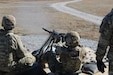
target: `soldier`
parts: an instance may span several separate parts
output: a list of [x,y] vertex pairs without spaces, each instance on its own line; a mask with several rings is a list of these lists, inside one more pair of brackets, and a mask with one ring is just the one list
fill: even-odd
[[101,22],[99,33],[100,31],[100,36],[97,49],[96,56],[98,70],[103,73],[104,72],[104,68],[106,67],[104,63],[103,62],[103,58],[105,55],[109,47],[109,50],[107,56],[109,60],[109,75],[113,75],[113,10],[112,8],[111,12],[106,15],[102,21],[102,24]]
[[81,47],[80,49],[81,45],[79,44],[80,40],[80,37],[78,33],[74,31],[70,31],[72,32],[67,33],[65,37],[66,46],[60,47],[58,46],[56,49],[56,54],[59,55],[60,58],[59,61],[62,65],[62,68],[58,69],[60,70],[59,73],[61,75],[77,75],[77,71],[78,73],[81,67],[81,59],[79,55],[80,55],[80,53]]
[[[90,48],[81,46],[80,43],[80,37],[78,33],[74,31],[70,31],[72,32],[69,32],[65,34],[64,33],[63,42],[61,38],[60,42],[55,43],[54,42],[53,47],[57,48],[55,50],[55,52],[51,50],[52,51],[47,51],[42,57],[44,61],[45,59],[48,64],[48,66],[51,71],[52,72],[56,74],[54,75],[77,75],[77,74],[82,72],[81,69],[81,64],[89,63],[94,62],[94,64],[96,60],[95,59],[95,51]],[[90,73],[91,70],[91,72],[92,74],[92,70],[89,68],[90,69],[86,70],[84,69],[85,72],[88,71],[88,73]],[[84,66],[83,68],[85,68]]]
[[8,16],[3,16],[2,23],[2,25],[3,29],[0,29],[0,75],[15,75],[16,72],[19,72],[27,68],[28,67],[32,66],[36,59],[35,58],[32,54],[27,51],[27,50],[23,45],[20,38],[19,37],[19,36],[14,34],[13,32],[14,26],[15,28],[16,22],[15,17],[11,15],[6,15]]

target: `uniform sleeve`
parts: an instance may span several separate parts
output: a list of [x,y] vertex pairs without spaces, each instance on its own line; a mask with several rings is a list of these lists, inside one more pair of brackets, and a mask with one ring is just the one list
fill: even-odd
[[20,59],[26,56],[25,54],[28,53],[27,49],[26,49],[22,43],[22,42],[19,36],[16,35],[14,36],[15,40],[15,48],[16,56]]
[[60,55],[62,52],[62,47],[61,46],[57,46],[55,51],[56,53],[56,55]]
[[107,21],[105,17],[102,21],[101,25],[100,26],[99,32],[101,33],[105,31],[107,29],[105,28],[107,25]]
[[98,60],[102,60],[105,55],[107,48],[109,45],[109,41],[106,40],[100,36],[100,37],[97,49],[96,54],[96,59]]
[[111,24],[113,30],[113,15],[111,18]]
[[33,64],[36,60],[36,58],[28,51],[27,50],[22,43],[22,42],[19,36],[18,35],[14,35],[13,33],[12,38],[13,38],[12,45],[11,46],[13,47],[11,47],[13,51],[14,59],[16,61],[21,64],[28,65],[28,66],[32,66]]
[[98,60],[102,60],[106,52],[107,47],[110,45],[111,38],[112,34],[112,27],[110,23],[109,25],[109,21],[107,17],[105,17],[102,22],[100,26],[100,31],[99,29],[100,35],[100,36],[97,49],[96,54],[97,55],[96,59]]

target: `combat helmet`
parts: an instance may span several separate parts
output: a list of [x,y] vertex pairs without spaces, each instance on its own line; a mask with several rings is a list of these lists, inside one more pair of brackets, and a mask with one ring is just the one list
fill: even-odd
[[4,29],[9,29],[9,30],[14,28],[16,24],[16,20],[14,16],[10,15],[5,15],[7,16],[3,16],[2,23],[2,27],[3,25]]
[[71,31],[67,33],[65,37],[67,47],[68,46],[77,46],[78,45],[80,41],[80,37],[78,32],[75,31]]

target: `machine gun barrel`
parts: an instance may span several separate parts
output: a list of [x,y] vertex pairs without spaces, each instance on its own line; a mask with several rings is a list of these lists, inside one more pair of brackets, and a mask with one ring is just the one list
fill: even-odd
[[49,47],[52,47],[53,43],[58,43],[60,41],[64,42],[65,38],[63,37],[65,37],[65,33],[59,33],[53,30],[54,31],[50,31],[44,28],[42,28],[42,29],[50,34],[48,38],[42,46],[41,48],[31,53],[37,58],[37,62],[38,61],[42,60],[40,59],[41,57],[46,51]]
[[54,35],[61,36],[61,37],[65,35],[65,33],[59,33],[53,30],[54,31],[50,31],[44,28],[41,28],[44,30],[49,33]]

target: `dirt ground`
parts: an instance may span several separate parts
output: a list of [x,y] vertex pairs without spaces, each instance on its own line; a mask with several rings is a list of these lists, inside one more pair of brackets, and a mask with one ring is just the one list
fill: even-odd
[[110,10],[111,12],[111,10],[113,7],[113,0],[82,0],[82,1],[74,3],[73,3],[67,5],[71,7],[79,10],[82,11],[92,14],[99,16],[105,16]]
[[[43,9],[49,17],[50,18],[46,18],[50,20],[49,21],[50,26],[49,24],[48,29],[53,30],[53,29],[59,32],[67,32],[71,30],[76,31],[79,33],[82,38],[91,39],[95,40],[97,41],[99,36],[98,29],[99,31],[99,26],[98,26],[93,23],[86,21],[83,20],[83,19],[76,17],[73,16],[65,13],[60,12],[55,9],[48,7],[47,7]],[[37,4],[41,5],[54,3],[58,2],[69,1],[67,0],[38,0],[37,3]],[[27,29],[17,26],[16,25],[15,32],[15,33],[22,34],[28,34],[31,32],[27,31],[25,30]],[[13,1],[12,4],[15,4],[13,5],[23,2],[21,3],[26,2],[26,0],[16,1],[18,2],[16,2],[12,0]],[[10,1],[6,2],[8,1],[1,1],[1,5],[2,4],[5,2],[6,4]],[[72,4],[72,6],[69,5],[69,6],[75,8],[73,7],[78,7],[74,4]],[[87,0],[86,1],[85,3],[84,1],[84,4],[87,3]],[[81,8],[83,4],[80,4]],[[34,2],[36,0],[31,1]],[[89,6],[89,10],[91,9]],[[28,2],[31,0],[27,1],[27,2]],[[93,9],[95,6],[93,7],[92,5]],[[1,13],[0,17],[2,15]],[[79,2],[80,3],[83,1]],[[2,10],[1,12],[3,13]]]
[[[45,13],[46,12],[48,13],[46,14],[50,17],[48,18],[49,20],[49,24],[50,24],[48,28],[52,30],[53,29],[60,32],[66,32],[72,30],[77,31],[80,35],[83,38],[96,40],[97,41],[99,37],[99,32],[98,34],[99,28],[99,26],[98,26],[93,23],[85,21],[83,19],[76,17],[75,17],[71,15],[60,12],[55,9],[48,7],[47,7],[43,9]],[[96,15],[101,16],[105,16],[112,8],[113,1],[111,0],[106,1],[108,0],[84,0],[76,3],[74,3],[68,4],[67,6],[77,9],[81,11],[82,11]],[[37,4],[41,5],[41,4],[45,5],[43,4],[48,4],[65,1],[69,1],[67,0],[34,0],[31,2],[37,1]],[[25,28],[24,28],[17,26],[15,30],[15,33],[22,34],[29,34],[28,31],[25,31]],[[24,2],[28,2],[32,0],[25,1],[27,0],[23,0],[19,1],[17,0],[17,2],[14,0],[10,0],[12,1],[12,5],[13,4]],[[7,3],[11,1],[6,2],[8,1],[6,0],[7,1],[3,0],[5,1],[0,0],[0,4]],[[1,13],[0,16],[2,15]]]

